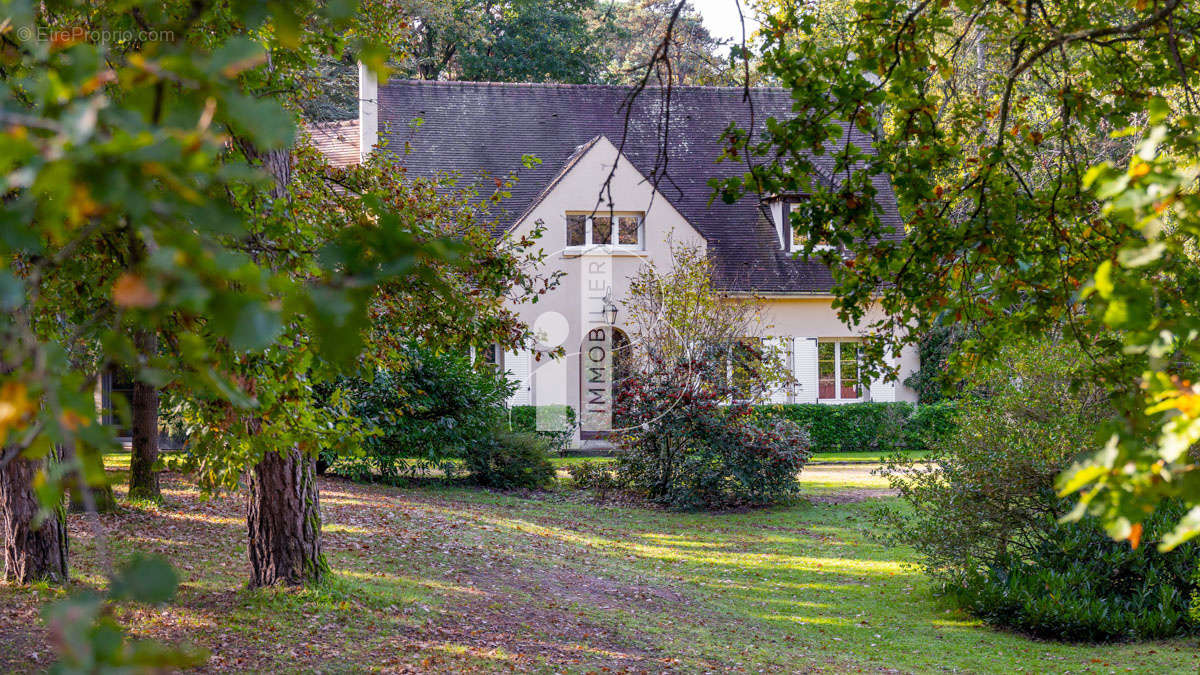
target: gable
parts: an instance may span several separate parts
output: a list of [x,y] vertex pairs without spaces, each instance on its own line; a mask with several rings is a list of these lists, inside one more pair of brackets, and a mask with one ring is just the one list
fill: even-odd
[[[378,89],[380,136],[392,148],[407,148],[403,163],[419,176],[448,170],[461,172],[465,179],[479,179],[486,194],[493,177],[520,176],[500,214],[503,227],[513,227],[561,177],[577,150],[599,136],[606,137],[706,241],[717,263],[717,282],[726,289],[780,293],[806,293],[828,291],[833,281],[822,264],[798,260],[782,250],[773,225],[764,219],[757,195],[748,195],[732,205],[713,198],[709,180],[743,175],[747,166],[735,161],[717,162],[724,148],[719,138],[731,122],[748,128],[753,107],[754,133],[761,133],[766,116],[790,117],[791,95],[785,89],[752,88],[749,104],[738,87],[673,87],[668,111],[661,89],[647,88],[629,103],[631,88],[623,86],[392,81]],[[890,184],[885,179],[876,183],[882,210],[879,217],[902,238],[904,232]],[[851,127],[845,132],[861,147],[870,147],[869,140]],[[521,157],[532,154],[543,162],[535,168],[524,168]],[[829,156],[813,157],[818,169],[832,172]],[[413,120],[423,121],[415,130]]]
[[645,214],[645,223],[643,248],[649,251],[665,250],[667,240],[704,242],[704,237],[668,199],[629,160],[607,137],[599,135],[577,149],[559,171],[513,223],[511,230],[518,236],[529,232],[539,220],[549,229],[543,244],[550,250],[568,248],[564,235],[566,228],[565,217],[568,212],[602,214],[619,212]]

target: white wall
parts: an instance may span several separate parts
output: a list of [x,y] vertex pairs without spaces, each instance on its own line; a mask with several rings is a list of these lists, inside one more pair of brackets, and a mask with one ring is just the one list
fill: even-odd
[[[540,219],[547,228],[538,245],[548,254],[541,272],[547,275],[558,269],[566,273],[557,289],[539,299],[538,303],[518,306],[520,319],[536,328],[540,325],[559,325],[559,318],[547,316],[557,314],[566,320],[567,332],[560,337],[568,355],[558,363],[532,362],[530,378],[533,382],[532,403],[539,405],[564,403],[579,408],[579,351],[588,322],[584,299],[591,295],[603,293],[603,289],[588,290],[587,283],[610,286],[613,300],[619,309],[616,326],[628,332],[626,324],[627,313],[620,302],[627,296],[630,279],[641,266],[650,263],[663,271],[671,269],[669,236],[675,242],[695,244],[706,250],[705,240],[664,197],[625,159],[616,162],[619,151],[608,139],[601,137],[512,230],[517,237],[530,233]],[[643,249],[635,251],[612,250],[610,255],[580,254],[566,246],[566,213],[596,210],[597,216],[611,210],[615,211],[644,212]],[[601,187],[617,162],[617,166],[611,182],[612,205],[599,201]],[[565,380],[565,385],[555,386],[550,382]]]
[[[618,158],[617,148],[603,136],[585,153],[540,202],[513,227],[513,234],[518,237],[529,233],[540,219],[547,228],[538,245],[548,254],[541,273],[566,272],[558,288],[533,303],[516,308],[522,320],[533,327],[545,326],[566,349],[567,357],[556,363],[506,355],[504,368],[529,362],[528,371],[517,373],[518,379],[532,384],[512,401],[540,405],[567,403],[578,410],[580,399],[580,365],[578,351],[588,324],[587,308],[588,284],[601,280],[600,286],[611,285],[613,298],[619,308],[628,291],[630,279],[643,264],[652,263],[663,272],[671,268],[670,239],[706,246],[703,238],[684,218],[627,160],[620,160],[610,186],[614,204],[598,202],[601,187]],[[566,247],[566,213],[596,210],[599,216],[610,209],[617,211],[645,212],[642,250],[631,252],[617,250],[608,255],[579,255]],[[772,336],[832,338],[860,337],[860,331],[840,323],[828,297],[767,298],[764,324],[772,327],[766,333]],[[900,357],[901,380],[917,369],[916,350],[907,350]],[[895,400],[915,400],[915,392],[902,385],[895,386]],[[615,324],[626,331],[627,310],[621,307]],[[596,274],[591,265],[603,265],[605,270]]]

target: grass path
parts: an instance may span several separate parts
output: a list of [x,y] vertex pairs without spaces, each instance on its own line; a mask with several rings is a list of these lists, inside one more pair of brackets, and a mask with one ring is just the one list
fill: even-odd
[[[246,671],[591,671],[904,672],[1196,672],[1200,661],[1194,640],[1099,646],[1053,644],[988,629],[935,599],[922,575],[904,565],[911,554],[872,542],[867,512],[888,497],[867,466],[812,467],[803,475],[810,500],[792,507],[713,515],[669,512],[612,503],[597,504],[585,493],[565,491],[520,495],[452,488],[397,489],[328,479],[321,482],[326,554],[335,575],[316,590],[245,590],[247,572],[243,499],[236,495],[202,502],[192,485],[179,476],[165,476],[166,505],[135,505],[102,519],[118,557],[136,550],[159,552],[176,564],[185,582],[178,603],[166,608],[123,606],[118,614],[137,634],[202,645],[214,653],[208,671]],[[0,672],[39,670],[47,665],[46,635],[36,622],[37,606],[57,591],[0,587]],[[72,570],[81,585],[102,584],[92,540],[80,517],[71,516]]]

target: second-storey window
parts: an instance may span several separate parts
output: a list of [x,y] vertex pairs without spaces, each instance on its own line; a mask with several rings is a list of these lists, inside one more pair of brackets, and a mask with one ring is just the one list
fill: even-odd
[[852,400],[861,398],[858,361],[858,343],[849,341],[819,341],[818,346],[818,398],[824,400]]
[[571,247],[594,246],[611,246],[629,248],[642,248],[643,213],[635,213],[607,212],[602,215],[592,215],[581,213],[566,215],[567,230],[566,243]]

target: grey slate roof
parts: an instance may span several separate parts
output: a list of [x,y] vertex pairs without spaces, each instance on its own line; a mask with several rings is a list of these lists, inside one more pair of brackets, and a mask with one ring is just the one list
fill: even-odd
[[[677,87],[672,90],[665,159],[659,151],[663,146],[663,91],[648,87],[633,103],[626,135],[624,103],[631,89],[623,86],[404,81],[392,81],[379,88],[379,136],[395,149],[411,143],[404,161],[409,170],[423,175],[452,169],[467,175],[503,176],[517,170],[522,178],[505,204],[504,226],[511,226],[550,186],[579,148],[601,135],[607,136],[645,176],[660,168],[659,192],[704,236],[716,258],[719,285],[726,290],[771,293],[817,293],[829,291],[833,279],[820,263],[797,260],[782,249],[756,194],[731,205],[713,199],[708,180],[745,173],[744,163],[716,161],[722,150],[720,135],[732,120],[749,127],[750,108],[744,101],[741,87]],[[751,90],[757,132],[766,116],[790,117],[791,99],[787,90],[760,87]],[[885,179],[876,183],[883,211],[880,217],[902,237],[903,228],[890,184]],[[543,163],[531,171],[520,164],[523,154],[535,154]],[[425,122],[415,133],[408,125],[416,117]],[[858,137],[859,147],[866,147],[866,139]]]

